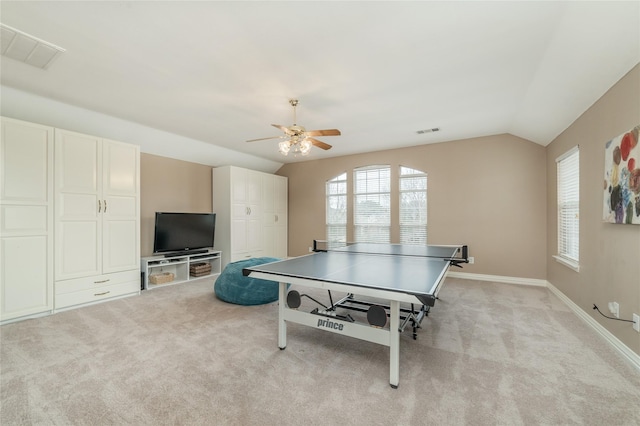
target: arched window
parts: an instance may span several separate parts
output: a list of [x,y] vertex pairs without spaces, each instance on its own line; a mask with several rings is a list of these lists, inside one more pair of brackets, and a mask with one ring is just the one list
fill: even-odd
[[400,165],[396,174],[389,165],[371,165],[354,169],[351,175],[346,172],[326,181],[326,237],[329,248],[344,246],[348,242],[368,242],[383,243],[398,242],[404,244],[427,244],[427,173]]

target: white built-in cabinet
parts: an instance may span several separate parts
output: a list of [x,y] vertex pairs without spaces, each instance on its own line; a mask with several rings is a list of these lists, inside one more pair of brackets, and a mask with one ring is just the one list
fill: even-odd
[[254,257],[270,257],[285,258],[287,254],[287,178],[275,175],[232,166],[213,168],[213,211],[216,215],[215,249],[222,252],[222,267],[229,263]]
[[[206,253],[190,254],[150,256],[141,258],[141,271],[144,278],[144,290],[159,288],[169,285],[182,283],[207,277],[215,277],[221,273],[221,253],[218,251],[208,250]],[[203,274],[193,273],[192,266],[209,264],[210,269]],[[152,276],[158,274],[163,275],[168,275],[167,279],[160,282],[153,282]]]
[[53,293],[53,241],[54,237],[53,216],[53,205],[54,128],[3,117],[0,120],[0,322],[8,322],[22,318],[50,313],[54,310]]
[[140,154],[138,146],[68,131],[55,129],[55,309],[61,309],[130,294],[138,294],[140,290]]

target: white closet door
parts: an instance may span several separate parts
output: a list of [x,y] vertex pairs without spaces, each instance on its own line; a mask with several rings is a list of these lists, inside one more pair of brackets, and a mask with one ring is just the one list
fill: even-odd
[[25,316],[50,312],[53,307],[53,128],[2,117],[0,124],[0,320],[4,321]]
[[103,190],[102,227],[103,273],[110,273],[139,268],[140,237],[138,231],[139,211],[138,191],[139,185],[139,150],[137,146],[113,141],[103,140]]
[[100,219],[103,207],[101,190],[102,180],[101,166],[102,159],[101,142],[99,138],[56,129],[55,136],[55,160],[56,164],[55,179],[56,205],[55,209],[56,227],[56,264],[55,279],[60,280],[100,274],[102,270],[102,248],[101,244],[102,230]]

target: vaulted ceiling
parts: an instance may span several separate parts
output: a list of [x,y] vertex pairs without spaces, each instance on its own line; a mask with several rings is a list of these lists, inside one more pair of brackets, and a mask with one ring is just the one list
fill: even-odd
[[[302,2],[57,2],[0,2],[1,23],[66,49],[44,70],[1,56],[1,85],[67,103],[221,147],[282,163],[506,133],[546,146],[640,61],[640,2],[482,2]],[[271,124],[294,125],[290,98],[298,98],[297,121],[308,129],[338,128],[343,135],[317,138],[334,146],[328,152],[314,148],[309,157],[283,157],[277,150],[278,139],[247,143],[247,139],[282,135]],[[418,134],[421,130],[439,128],[437,132]],[[185,147],[175,146],[176,153]]]

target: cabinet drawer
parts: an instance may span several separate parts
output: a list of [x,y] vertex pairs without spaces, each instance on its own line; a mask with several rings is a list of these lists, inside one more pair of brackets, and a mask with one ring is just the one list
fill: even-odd
[[133,293],[139,292],[140,288],[139,277],[138,275],[138,279],[130,282],[121,283],[79,291],[68,293],[56,294],[55,299],[55,309],[61,309],[77,305],[97,302],[102,300]]
[[240,252],[232,253],[231,256],[230,262],[234,262],[244,260],[250,259],[251,258],[262,257],[264,252],[262,251],[254,251],[250,252]]
[[74,279],[60,281],[56,281],[55,286],[55,294],[58,295],[87,290],[91,291],[105,287],[136,281],[139,289],[140,273],[138,269],[128,271],[85,277]]

